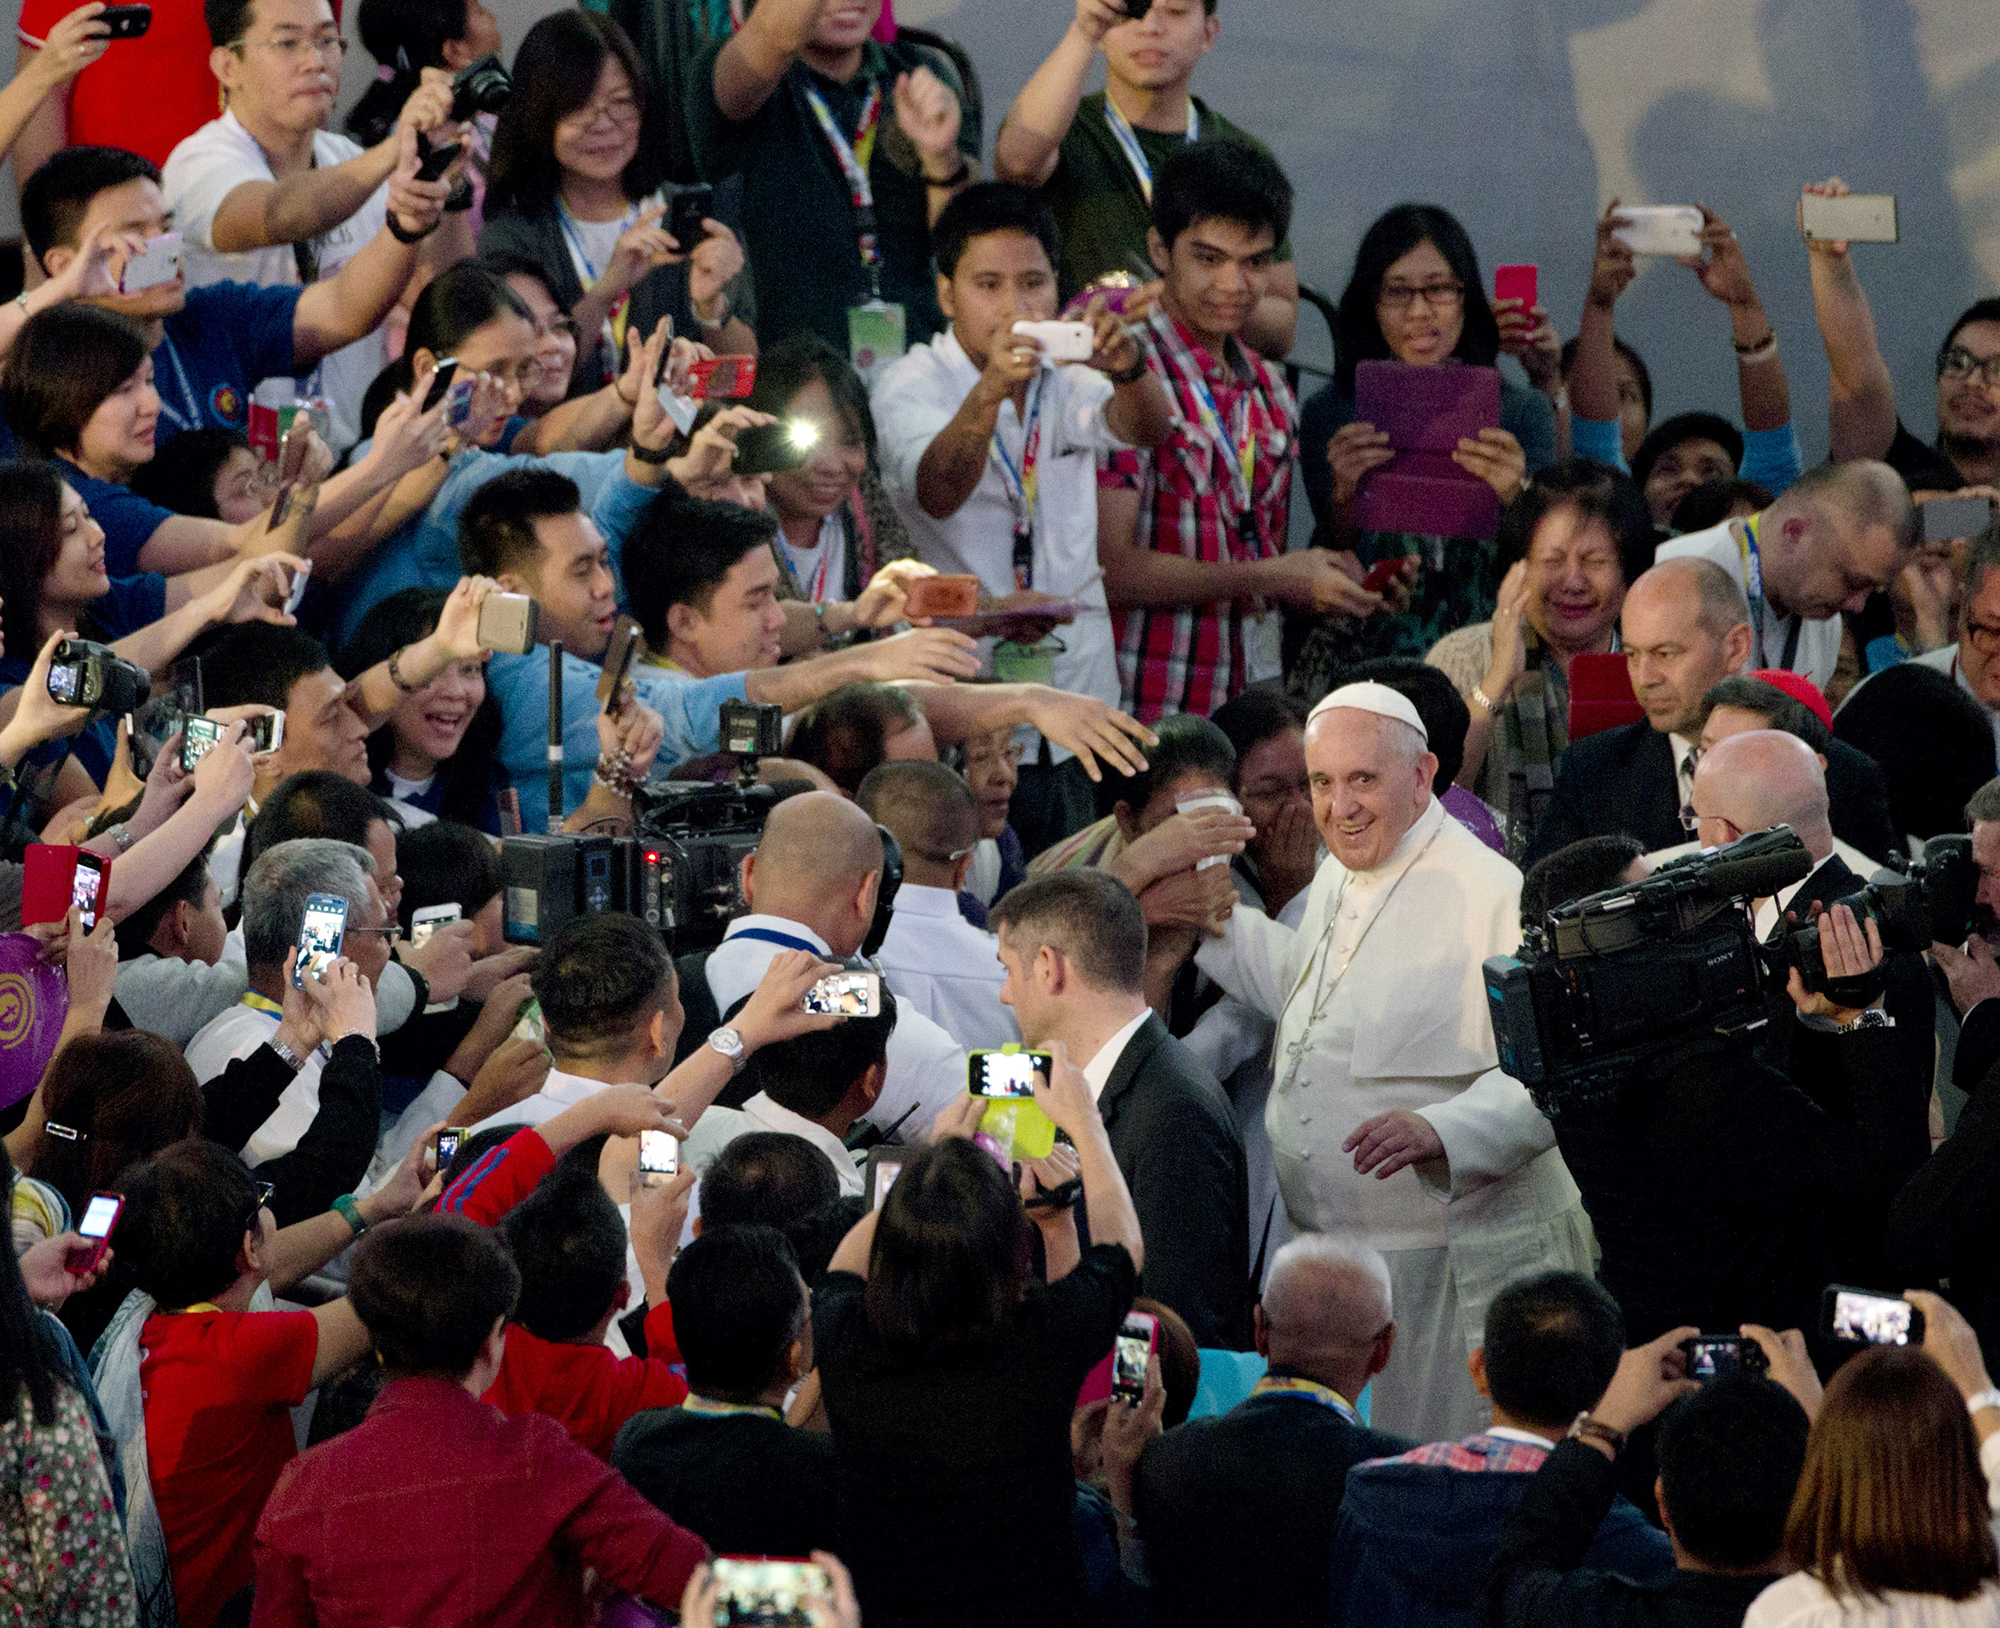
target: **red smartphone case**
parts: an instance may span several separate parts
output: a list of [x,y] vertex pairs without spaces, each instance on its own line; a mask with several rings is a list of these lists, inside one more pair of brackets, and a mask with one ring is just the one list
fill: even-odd
[[756,357],[730,356],[697,360],[689,364],[688,375],[690,399],[736,399],[749,396],[754,389],[756,376]]
[[1532,309],[1537,300],[1538,282],[1538,267],[1532,264],[1500,265],[1495,270],[1495,300],[1519,299],[1524,310]]
[[1645,711],[1633,694],[1626,657],[1615,653],[1585,654],[1572,657],[1569,676],[1570,698],[1569,740],[1573,742],[1595,733],[1642,719]]

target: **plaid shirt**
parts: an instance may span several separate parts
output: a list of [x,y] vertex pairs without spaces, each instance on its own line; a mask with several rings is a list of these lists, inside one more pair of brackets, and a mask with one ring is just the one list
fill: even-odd
[[[1138,540],[1143,547],[1209,563],[1240,562],[1273,556],[1285,550],[1298,425],[1298,407],[1279,370],[1232,340],[1221,362],[1158,308],[1148,318],[1147,362],[1158,373],[1174,406],[1177,422],[1170,439],[1157,449],[1115,453],[1099,458],[1099,487],[1139,492]],[[1182,711],[1207,716],[1247,684],[1243,603],[1210,603],[1113,611],[1123,707],[1145,722]],[[1222,434],[1240,449],[1247,435],[1256,445],[1247,498],[1255,536],[1246,536],[1241,524],[1243,485],[1237,468],[1205,421],[1204,381]]]
[[1394,1457],[1370,1462],[1430,1465],[1475,1472],[1532,1473],[1540,1469],[1548,1454],[1546,1449],[1529,1443],[1480,1432],[1461,1441],[1431,1443]]

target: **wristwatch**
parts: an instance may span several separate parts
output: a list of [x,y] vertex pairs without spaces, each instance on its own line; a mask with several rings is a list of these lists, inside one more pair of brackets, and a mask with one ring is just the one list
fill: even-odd
[[1614,1458],[1623,1450],[1627,1439],[1625,1433],[1594,1417],[1589,1410],[1579,1412],[1566,1433],[1568,1439],[1597,1441],[1610,1448]]
[[674,454],[672,450],[674,443],[670,441],[665,447],[654,449],[643,447],[634,442],[625,449],[629,456],[642,463],[657,466],[666,464]]
[[1989,1388],[1974,1394],[1966,1399],[1966,1406],[1969,1414],[1976,1414],[1988,1408],[2000,1408],[2000,1388]]
[[740,1072],[746,1061],[746,1050],[740,1034],[735,1028],[724,1026],[711,1031],[706,1044],[731,1062],[733,1072]]
[[296,1073],[302,1069],[306,1059],[292,1050],[288,1044],[274,1035],[266,1044]]
[[1835,1033],[1846,1034],[1869,1030],[1891,1029],[1895,1027],[1895,1020],[1881,1009],[1872,1007],[1861,1010],[1851,1021],[1836,1026]]

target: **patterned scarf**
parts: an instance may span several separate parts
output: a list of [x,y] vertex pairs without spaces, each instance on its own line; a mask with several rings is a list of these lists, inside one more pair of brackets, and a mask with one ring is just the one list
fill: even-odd
[[1569,697],[1565,676],[1531,626],[1523,625],[1527,664],[1523,681],[1498,719],[1482,775],[1506,818],[1507,856],[1519,865],[1552,792],[1555,766],[1567,744]]

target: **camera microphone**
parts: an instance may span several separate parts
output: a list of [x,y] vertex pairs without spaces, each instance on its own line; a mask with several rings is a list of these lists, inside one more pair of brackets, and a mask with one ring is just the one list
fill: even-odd
[[[1737,854],[1710,860],[1703,875],[1704,887],[1716,893],[1752,899],[1771,896],[1783,887],[1806,877],[1814,867],[1810,852],[1795,842],[1752,854]],[[1660,875],[1667,875],[1673,867],[1664,867]],[[1790,837],[1789,828],[1778,828]]]

